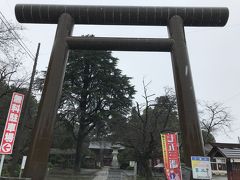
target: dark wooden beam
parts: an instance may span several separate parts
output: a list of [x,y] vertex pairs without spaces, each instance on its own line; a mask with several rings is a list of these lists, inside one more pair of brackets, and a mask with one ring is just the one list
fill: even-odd
[[174,40],[166,38],[117,38],[97,37],[67,37],[66,40],[69,47],[69,49],[74,50],[78,49],[83,50],[104,50],[123,51],[152,51],[169,52],[171,51]]
[[228,20],[229,12],[227,8],[201,7],[159,7],[155,6],[151,7],[121,6],[87,6],[65,5],[55,5],[33,4],[18,4],[15,8],[15,13],[18,21],[22,23],[36,23],[57,24],[59,16],[63,13],[69,13],[73,18],[76,24],[87,24],[110,25],[137,25],[160,26],[166,26],[169,20],[172,16],[179,15],[183,20],[184,26],[224,26]]

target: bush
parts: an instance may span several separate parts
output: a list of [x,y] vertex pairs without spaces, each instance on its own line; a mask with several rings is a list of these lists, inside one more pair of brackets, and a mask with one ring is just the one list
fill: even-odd
[[128,170],[134,170],[134,168],[129,166],[125,169]]

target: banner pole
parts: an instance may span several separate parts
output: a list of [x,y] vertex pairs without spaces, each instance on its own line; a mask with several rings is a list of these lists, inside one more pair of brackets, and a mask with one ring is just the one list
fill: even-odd
[[3,163],[4,163],[5,155],[3,153],[1,157],[0,168],[0,178],[2,175]]

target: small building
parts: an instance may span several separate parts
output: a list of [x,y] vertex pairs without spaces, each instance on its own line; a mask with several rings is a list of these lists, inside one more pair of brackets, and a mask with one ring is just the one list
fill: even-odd
[[115,148],[119,150],[122,150],[126,148],[119,144],[112,144],[111,142],[105,141],[91,141],[88,148],[95,153],[96,157],[96,166],[98,167],[107,166],[111,166],[113,156],[112,151],[113,153],[113,148]]
[[209,157],[211,157],[211,165],[213,174],[219,175],[223,175],[227,174],[228,178],[228,180],[239,180],[240,178],[240,144],[219,143],[211,143],[212,147],[213,146],[211,150],[208,154]]
[[89,143],[89,147],[88,147],[91,151],[95,153],[95,161],[96,167],[109,166],[111,165],[112,157],[112,147],[111,149],[112,144],[110,142],[102,141],[94,141]]

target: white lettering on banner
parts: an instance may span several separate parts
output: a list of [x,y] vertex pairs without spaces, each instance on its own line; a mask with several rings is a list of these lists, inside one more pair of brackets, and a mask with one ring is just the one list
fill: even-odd
[[4,140],[7,142],[13,142],[14,137],[14,133],[8,133],[8,131],[5,135]]
[[11,132],[15,131],[16,127],[16,124],[12,123],[8,123],[7,125],[7,129],[6,130]]
[[174,139],[173,140],[173,135],[168,136],[170,137],[168,140],[169,143],[173,143]]
[[22,103],[23,97],[24,96],[15,95],[13,101],[14,102],[18,104]]
[[20,108],[21,106],[17,104],[12,104],[11,110],[14,112],[19,113],[20,112]]
[[175,151],[174,144],[169,144],[169,151]]
[[17,122],[18,118],[18,114],[11,113],[9,119],[10,122]]
[[176,160],[170,160],[170,167],[171,169],[175,168],[179,168],[178,167]]

